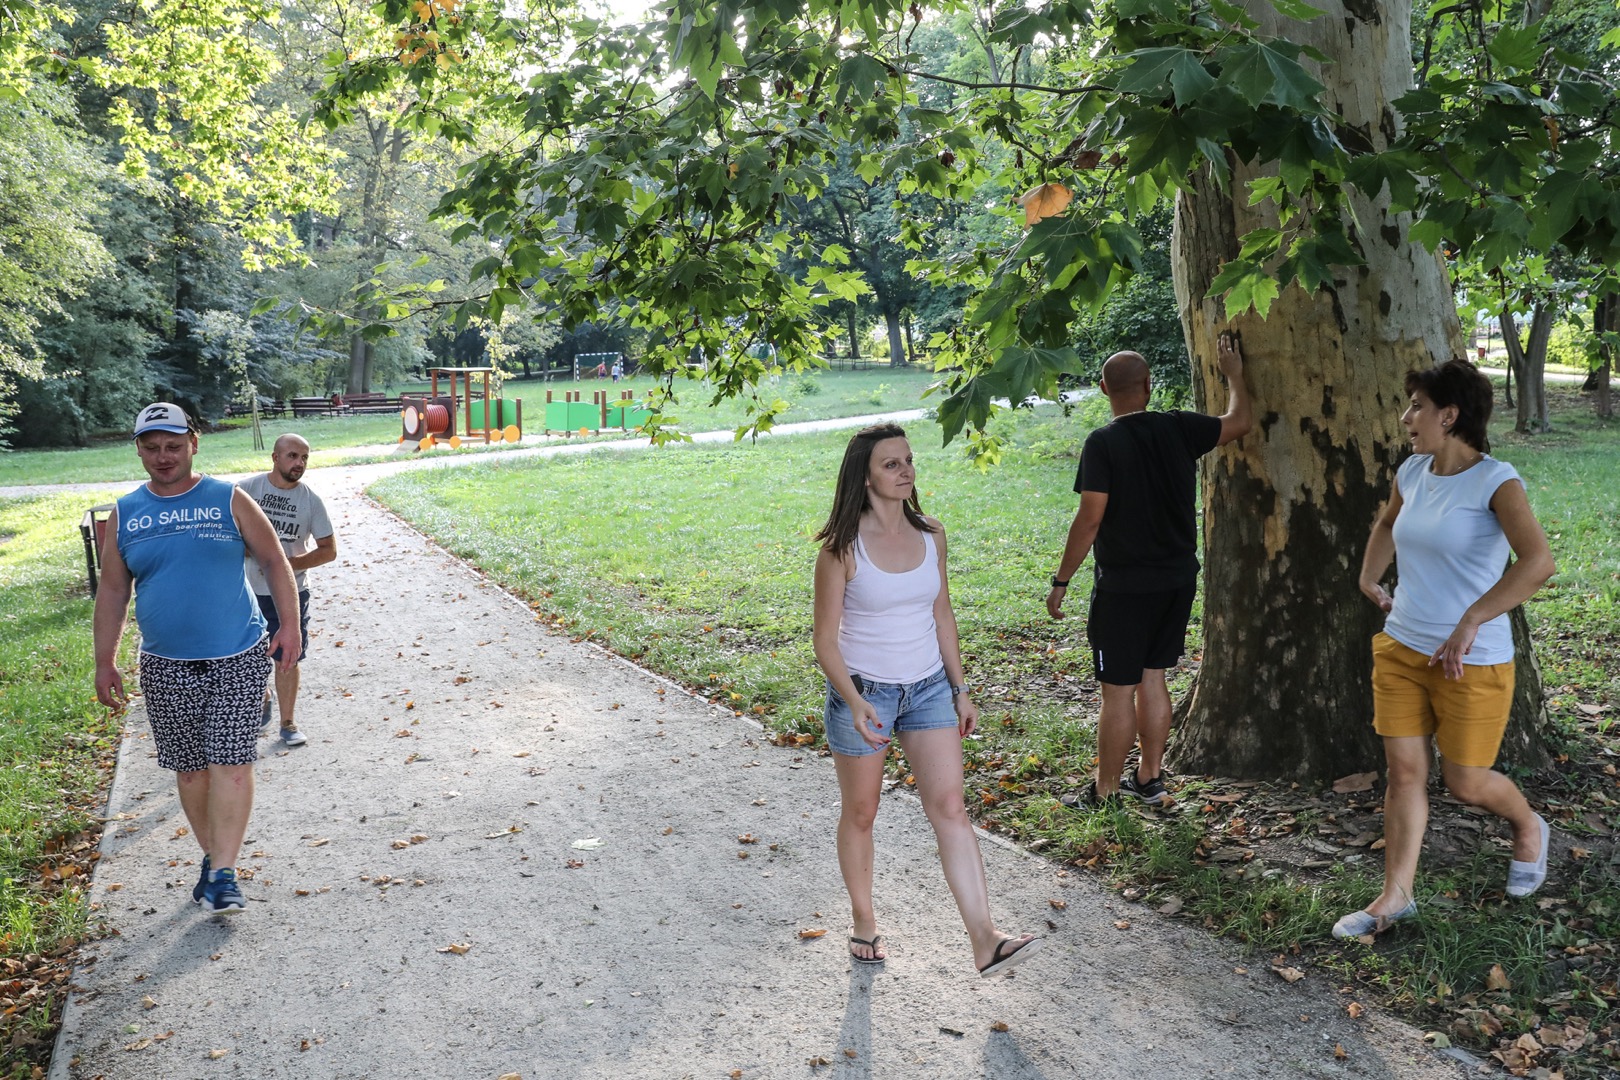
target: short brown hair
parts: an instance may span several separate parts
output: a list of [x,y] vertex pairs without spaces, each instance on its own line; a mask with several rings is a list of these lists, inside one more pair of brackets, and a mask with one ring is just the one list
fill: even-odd
[[1494,404],[1494,389],[1489,379],[1472,362],[1457,358],[1422,371],[1410,371],[1405,378],[1405,390],[1408,395],[1421,391],[1438,408],[1455,407],[1459,414],[1449,431],[1483,454],[1489,450],[1488,427]]

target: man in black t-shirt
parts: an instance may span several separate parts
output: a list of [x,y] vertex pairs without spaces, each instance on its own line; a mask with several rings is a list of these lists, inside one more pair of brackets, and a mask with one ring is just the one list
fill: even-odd
[[[1112,421],[1086,437],[1075,487],[1082,498],[1046,603],[1050,615],[1059,620],[1069,580],[1094,547],[1094,584],[1086,631],[1103,697],[1098,726],[1098,773],[1083,791],[1062,797],[1066,806],[1096,805],[1122,790],[1156,806],[1168,797],[1160,773],[1173,710],[1164,675],[1180,658],[1197,579],[1196,462],[1204,453],[1242,437],[1253,426],[1239,343],[1233,333],[1220,334],[1217,361],[1229,384],[1229,406],[1220,418],[1186,411],[1148,412],[1151,387],[1148,365],[1137,352],[1116,352],[1103,365],[1101,386],[1111,405]],[[1138,769],[1121,778],[1127,753],[1138,738],[1142,747]]]

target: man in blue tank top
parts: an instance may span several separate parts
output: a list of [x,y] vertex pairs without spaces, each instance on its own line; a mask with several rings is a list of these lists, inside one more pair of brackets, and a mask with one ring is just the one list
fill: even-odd
[[282,667],[290,666],[300,643],[297,622],[285,623],[266,646],[264,620],[245,577],[244,556],[249,551],[265,568],[272,595],[290,611],[297,602],[293,575],[273,527],[254,501],[230,484],[193,471],[199,436],[188,415],[176,405],[159,401],[139,411],[134,427],[135,448],[150,480],[120,499],[107,521],[101,583],[96,598],[93,628],[97,699],[110,708],[122,711],[128,700],[117,658],[132,593],[141,640],[139,661],[140,683],[161,767],[176,772],[180,805],[203,852],[201,873],[191,897],[207,911],[226,915],[246,908],[234,871],[252,808],[262,694],[271,668],[270,651],[281,649]]
[[[1162,777],[1162,761],[1173,714],[1164,671],[1179,661],[1197,584],[1196,468],[1201,455],[1246,435],[1253,423],[1239,343],[1231,333],[1220,334],[1217,361],[1230,386],[1228,411],[1220,417],[1185,411],[1150,412],[1151,382],[1147,362],[1136,352],[1115,353],[1102,366],[1102,390],[1111,404],[1112,420],[1086,437],[1074,489],[1082,496],[1046,603],[1050,616],[1059,620],[1070,577],[1094,549],[1094,583],[1086,631],[1103,699],[1098,726],[1098,772],[1083,791],[1062,797],[1065,806],[1097,805],[1122,790],[1154,806],[1168,798]],[[1141,749],[1138,769],[1122,777],[1126,756],[1139,739]]]

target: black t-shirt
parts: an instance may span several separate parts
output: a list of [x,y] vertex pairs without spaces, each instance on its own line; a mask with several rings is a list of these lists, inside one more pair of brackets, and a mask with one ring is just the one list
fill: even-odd
[[1119,417],[1091,433],[1084,443],[1075,486],[1076,492],[1095,491],[1109,496],[1093,549],[1097,589],[1114,592],[1145,592],[1175,589],[1195,581],[1200,566],[1196,558],[1197,527],[1195,505],[1197,459],[1217,445],[1221,429],[1221,419],[1192,411],[1136,413]]

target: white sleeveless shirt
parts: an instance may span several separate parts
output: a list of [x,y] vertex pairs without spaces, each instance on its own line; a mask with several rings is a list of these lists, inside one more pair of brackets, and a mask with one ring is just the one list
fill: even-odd
[[886,573],[872,563],[858,534],[853,544],[856,572],[846,583],[842,618],[839,630],[839,648],[849,670],[870,680],[888,683],[912,683],[932,675],[943,667],[933,610],[941,586],[937,552],[932,532],[923,532],[925,554],[919,566],[900,573]]

